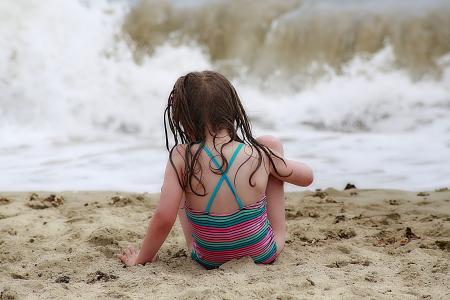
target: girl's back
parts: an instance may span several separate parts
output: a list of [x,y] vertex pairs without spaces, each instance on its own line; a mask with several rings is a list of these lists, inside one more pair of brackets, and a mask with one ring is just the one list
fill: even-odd
[[[261,166],[251,178],[251,186],[248,181],[255,170],[255,166],[258,162],[258,154],[250,145],[245,145],[237,154],[227,173],[228,178],[231,182],[235,192],[244,205],[248,205],[256,203],[264,197],[268,179],[268,169],[267,165]],[[202,150],[198,159],[199,168],[201,169],[203,183],[206,195],[197,195],[191,191],[186,191],[186,205],[193,210],[200,211],[205,211],[213,193],[222,177],[220,171],[216,171],[218,168],[205,150]],[[228,214],[239,210],[239,205],[232,190],[224,178],[214,197],[210,210],[211,214]],[[223,147],[222,152],[229,164],[233,154],[241,143],[234,141]],[[210,142],[206,146],[220,165],[223,164],[220,154],[220,144],[216,144],[215,148]],[[203,191],[200,184],[193,186],[198,191]],[[192,150],[197,151],[197,147]]]

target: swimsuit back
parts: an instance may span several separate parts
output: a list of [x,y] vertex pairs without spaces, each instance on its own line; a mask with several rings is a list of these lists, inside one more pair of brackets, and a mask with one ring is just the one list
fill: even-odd
[[[267,216],[267,200],[265,196],[260,200],[253,204],[244,206],[235,189],[234,185],[227,175],[230,168],[244,144],[240,143],[232,155],[229,162],[226,170],[222,170],[221,166],[212,153],[205,144],[203,149],[213,162],[222,174],[208,201],[205,211],[197,211],[187,208],[186,211],[187,216],[192,225],[194,242],[191,257],[207,268],[215,268],[232,259],[240,258],[246,256],[251,256],[256,263],[272,263],[276,258],[276,254],[277,250],[272,229]],[[210,210],[216,196],[224,181],[226,182],[232,193],[240,209],[232,214],[211,214]]]

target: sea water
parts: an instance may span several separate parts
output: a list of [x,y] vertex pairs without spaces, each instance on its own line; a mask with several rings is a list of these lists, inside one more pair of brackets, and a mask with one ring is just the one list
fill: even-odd
[[450,185],[450,26],[448,1],[322,1],[162,1],[17,0],[0,2],[0,190],[118,190],[159,192],[167,159],[163,127],[163,113],[171,88],[178,77],[190,71],[212,69],[223,73],[231,79],[251,119],[255,135],[276,135],[284,141],[286,157],[299,160],[311,166],[315,174],[315,181],[311,188],[342,187],[349,181],[362,188],[431,189]]

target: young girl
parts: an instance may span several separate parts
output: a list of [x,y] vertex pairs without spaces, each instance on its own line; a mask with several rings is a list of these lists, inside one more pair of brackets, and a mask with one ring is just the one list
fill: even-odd
[[[185,237],[192,258],[208,269],[217,267],[232,259],[250,256],[257,263],[272,263],[282,250],[285,243],[285,217],[283,181],[302,186],[309,186],[314,178],[311,169],[305,165],[295,161],[285,159],[281,142],[272,136],[253,137],[248,119],[237,93],[231,83],[219,73],[210,71],[193,72],[179,78],[170,94],[165,114],[166,147],[170,151],[159,202],[139,252],[131,245],[118,257],[127,265],[143,264],[154,261],[156,254],[167,237],[178,215]],[[170,148],[167,132],[167,124],[171,131],[176,145]]]

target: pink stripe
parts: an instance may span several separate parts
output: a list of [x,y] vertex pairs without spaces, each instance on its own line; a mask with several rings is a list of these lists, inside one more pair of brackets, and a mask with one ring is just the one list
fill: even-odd
[[213,251],[209,251],[200,247],[197,245],[195,245],[196,251],[198,256],[203,259],[208,261],[215,262],[222,262],[230,260],[234,258],[238,258],[246,256],[256,256],[260,255],[265,252],[267,248],[271,246],[271,242],[273,242],[273,232],[270,232],[270,234],[266,235],[263,240],[255,244],[244,247],[239,249],[233,250]]
[[240,231],[234,232],[227,235],[223,234],[217,235],[209,233],[202,232],[198,232],[194,235],[202,240],[206,242],[215,242],[230,241],[234,241],[242,239],[249,237],[254,234],[261,230],[265,225],[264,223],[260,224],[254,224],[251,226]]
[[265,225],[267,218],[266,216],[262,216],[252,220],[239,224],[239,226],[233,226],[233,228],[225,228],[225,230],[215,230],[214,228],[202,226],[197,226],[193,224],[193,231],[199,238],[204,239],[211,238],[211,241],[213,241],[217,238],[218,239],[229,237],[231,239],[237,239],[240,237],[244,237],[252,232],[261,228]]

